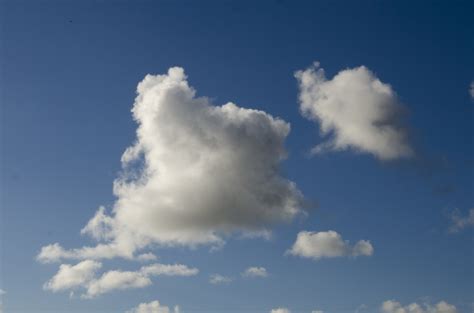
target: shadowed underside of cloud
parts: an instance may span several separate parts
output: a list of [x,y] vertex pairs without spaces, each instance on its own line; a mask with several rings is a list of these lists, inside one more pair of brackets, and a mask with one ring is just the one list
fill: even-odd
[[403,108],[390,85],[382,83],[373,73],[363,66],[357,68],[340,71],[333,79],[328,80],[323,69],[319,67],[319,63],[315,63],[311,68],[295,72],[299,85],[299,92],[300,109],[304,116],[319,123],[321,134],[330,136],[327,140],[312,149],[312,153],[320,153],[331,150],[337,151],[351,149],[363,153],[369,153],[382,160],[391,160],[412,157],[414,152],[408,141],[408,132],[401,122]]
[[302,195],[294,183],[280,176],[279,165],[286,157],[284,142],[290,130],[289,124],[262,111],[242,108],[232,103],[215,106],[206,98],[197,98],[194,89],[188,85],[187,79],[182,68],[173,67],[164,75],[147,75],[137,87],[137,96],[132,110],[134,119],[138,124],[136,142],[122,154],[123,173],[114,182],[114,193],[117,198],[110,216],[101,207],[81,232],[100,242],[97,246],[67,250],[56,244],[43,247],[37,259],[42,262],[50,262],[65,259],[135,258],[135,252],[151,244],[194,246],[204,244],[223,245],[223,235],[239,232],[245,235],[268,235],[268,228],[277,223],[291,221],[294,216],[301,212]]
[[100,277],[96,277],[96,272],[103,266],[100,262],[89,260],[85,260],[75,265],[62,264],[58,272],[47,282],[43,285],[43,289],[56,292],[71,290],[84,289],[85,291],[81,298],[93,298],[105,293],[117,290],[140,288],[146,287],[152,284],[151,278],[155,276],[193,276],[198,274],[198,269],[179,264],[161,264],[157,263],[142,267],[137,271],[126,271],[114,270],[103,273]]
[[381,307],[381,312],[384,313],[457,313],[457,309],[455,306],[443,301],[438,302],[435,306],[428,303],[418,304],[419,303],[414,303],[404,306],[402,306],[399,302],[392,300],[388,300],[383,303]]
[[316,260],[323,258],[341,257],[348,256],[356,257],[359,256],[369,256],[373,254],[373,247],[369,241],[363,240],[358,241],[353,247],[348,242],[343,240],[340,234],[334,231],[320,232],[313,232],[303,231],[298,233],[297,238],[291,249],[286,252],[288,254]]

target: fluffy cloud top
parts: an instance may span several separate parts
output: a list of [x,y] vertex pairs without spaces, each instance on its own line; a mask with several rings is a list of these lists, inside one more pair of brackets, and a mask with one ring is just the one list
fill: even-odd
[[269,312],[272,313],[291,313],[291,311],[289,309],[285,308],[275,308],[277,309],[273,309]]
[[246,269],[242,274],[243,277],[267,277],[268,275],[266,268],[262,267],[250,267]]
[[456,210],[452,213],[451,218],[451,224],[449,230],[451,232],[458,232],[468,227],[473,227],[474,225],[474,208],[470,209],[468,214],[466,217],[462,217],[459,211],[460,210]]
[[267,229],[276,223],[289,221],[301,211],[302,196],[295,184],[280,175],[279,164],[286,156],[284,142],[290,130],[289,124],[262,111],[242,108],[232,103],[215,106],[206,98],[196,96],[195,90],[188,85],[187,78],[182,68],[173,67],[164,75],[147,75],[137,87],[138,94],[132,110],[134,119],[138,124],[135,143],[122,154],[122,175],[114,181],[114,193],[117,198],[110,216],[101,207],[81,232],[101,242],[97,246],[66,250],[57,244],[44,246],[37,259],[43,262],[57,261],[62,258],[78,259],[85,258],[107,258],[118,257],[133,258],[136,251],[152,243],[164,245],[177,245],[222,244],[222,235],[237,232],[245,234],[268,234]]
[[142,267],[137,271],[126,271],[114,270],[103,273],[100,277],[96,278],[96,271],[103,265],[99,262],[89,260],[85,260],[73,266],[66,264],[61,265],[59,271],[49,281],[44,284],[44,289],[56,292],[71,289],[83,288],[87,291],[81,296],[84,298],[93,298],[105,293],[117,290],[121,290],[135,288],[142,288],[152,284],[151,277],[158,276],[190,276],[197,275],[199,271],[195,268],[190,268],[184,265],[178,264],[169,265],[157,263]]
[[329,139],[313,148],[312,153],[318,153],[330,150],[342,150],[353,149],[359,152],[369,153],[382,160],[390,160],[414,156],[414,152],[407,140],[407,131],[401,123],[401,119],[403,108],[391,86],[380,81],[373,73],[363,66],[356,68],[341,71],[329,81],[326,77],[324,70],[319,67],[319,63],[315,63],[312,67],[295,73],[299,86],[300,110],[305,117],[318,122],[322,135],[331,135]]
[[444,301],[441,301],[434,306],[427,303],[420,304],[416,303],[408,304],[410,305],[402,306],[399,302],[392,300],[388,300],[383,303],[381,307],[381,312],[386,313],[457,313],[457,310],[455,306],[448,303]]
[[218,274],[212,274],[211,276],[210,274],[209,282],[212,284],[227,284],[231,282],[232,282],[232,278],[228,277]]
[[64,264],[60,265],[59,271],[47,282],[43,285],[43,289],[48,290],[55,292],[80,286],[90,282],[94,277],[97,270],[101,268],[102,264],[98,262],[90,260],[86,260],[74,265]]
[[126,312],[127,313],[179,313],[180,311],[178,306],[175,306],[174,310],[170,310],[167,306],[164,306],[159,303],[160,302],[156,300],[149,303],[142,303],[137,306],[137,307]]
[[334,231],[320,232],[315,232],[303,231],[298,233],[297,238],[291,249],[286,252],[288,253],[297,256],[315,259],[348,256],[369,256],[373,254],[373,248],[370,242],[365,240],[359,240],[353,247],[348,242],[343,240],[341,235]]

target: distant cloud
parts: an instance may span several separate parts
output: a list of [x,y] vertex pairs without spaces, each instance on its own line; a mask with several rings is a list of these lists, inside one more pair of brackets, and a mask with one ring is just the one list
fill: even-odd
[[62,264],[57,274],[44,284],[43,288],[54,292],[78,289],[86,289],[81,298],[93,298],[105,293],[111,292],[111,291],[146,287],[152,284],[151,277],[158,276],[190,276],[197,275],[199,271],[195,268],[190,268],[184,265],[178,264],[169,265],[157,263],[142,267],[137,271],[126,271],[114,270],[103,273],[100,277],[96,278],[96,272],[103,265],[99,262],[90,260],[86,260],[74,265]]
[[232,282],[233,279],[229,277],[218,274],[212,274],[211,276],[210,274],[209,282],[212,284],[227,284],[231,282]]
[[0,313],[3,313],[3,295],[7,294],[6,293],[3,289],[0,289]]
[[353,149],[358,152],[371,154],[382,160],[391,160],[412,157],[415,153],[408,141],[408,131],[403,125],[401,120],[403,108],[391,86],[382,82],[369,70],[364,66],[341,71],[332,79],[328,80],[323,69],[319,67],[319,63],[315,63],[312,67],[305,70],[298,71],[294,74],[299,83],[299,90],[300,110],[305,117],[319,123],[321,134],[330,136],[327,140],[312,149],[312,153],[320,153],[332,150],[336,151]]
[[435,306],[427,303],[420,304],[416,303],[408,304],[410,305],[403,306],[398,302],[393,300],[389,300],[382,303],[381,312],[384,313],[457,313],[457,310],[455,306],[443,301],[438,302]]
[[173,67],[165,75],[147,75],[137,86],[137,95],[132,111],[138,126],[135,143],[122,154],[122,174],[114,182],[114,193],[117,198],[110,215],[103,206],[80,232],[100,242],[97,246],[68,250],[56,243],[42,248],[37,258],[41,262],[56,262],[62,259],[96,259],[120,257],[134,260],[136,252],[151,245],[173,246],[177,245],[190,246],[209,244],[215,247],[223,246],[223,234],[236,233],[251,237],[261,234],[268,239],[269,233],[268,228],[277,223],[290,221],[301,212],[303,196],[294,183],[281,176],[279,165],[286,157],[284,142],[290,130],[289,124],[262,111],[242,108],[232,103],[216,106],[206,97],[196,97],[196,92],[188,83],[183,68]]
[[174,310],[170,310],[167,306],[164,306],[159,303],[160,302],[156,300],[148,303],[142,303],[137,306],[137,307],[130,310],[125,313],[179,313],[180,311],[178,306],[175,306]]
[[474,82],[473,80],[470,84],[469,93],[472,99],[474,99]]
[[288,254],[317,260],[323,258],[341,257],[350,256],[356,257],[357,256],[369,256],[373,254],[373,248],[370,242],[365,240],[360,240],[352,247],[348,242],[343,240],[340,234],[334,231],[318,232],[301,231],[297,236],[297,238],[291,249],[287,251]]
[[324,313],[324,311],[320,310],[314,310],[310,313]]
[[266,268],[262,267],[250,267],[246,269],[242,274],[243,277],[261,277],[263,278],[268,276],[268,272],[267,272]]
[[291,311],[289,309],[285,308],[275,308],[277,309],[273,309],[269,312],[272,313],[291,313]]
[[462,230],[469,227],[474,227],[474,208],[471,208],[466,217],[462,217],[460,211],[457,209],[453,211],[450,217],[451,219],[451,224],[449,228],[449,231],[454,233]]

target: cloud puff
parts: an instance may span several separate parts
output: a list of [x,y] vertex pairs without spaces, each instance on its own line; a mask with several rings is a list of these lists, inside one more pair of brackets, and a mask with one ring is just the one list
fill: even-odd
[[82,286],[90,282],[94,278],[96,271],[100,269],[102,265],[100,262],[90,260],[86,260],[74,265],[64,264],[60,265],[59,271],[47,282],[43,285],[43,289],[48,290],[55,292]]
[[285,308],[275,308],[277,309],[273,309],[269,312],[272,313],[291,313],[291,311],[289,309]]
[[224,276],[219,274],[212,274],[211,276],[210,274],[209,282],[212,284],[227,284],[231,282],[232,282],[233,279],[229,277]]
[[334,231],[317,232],[302,231],[298,233],[297,238],[291,249],[287,251],[288,254],[317,260],[321,258],[325,258],[349,256],[369,256],[373,254],[373,248],[370,242],[365,240],[359,240],[353,247],[348,242],[343,240],[340,234]]
[[117,199],[109,216],[102,206],[81,232],[101,242],[97,246],[66,250],[57,244],[43,247],[37,259],[45,263],[65,258],[109,258],[116,257],[133,258],[136,251],[150,244],[193,246],[203,244],[222,245],[222,235],[239,232],[245,235],[268,234],[268,228],[277,223],[291,221],[294,216],[301,212],[302,195],[294,183],[281,176],[278,166],[286,157],[284,142],[290,130],[289,124],[262,111],[242,108],[232,103],[215,106],[206,98],[196,96],[196,91],[188,85],[187,78],[182,68],[173,67],[164,75],[147,75],[138,85],[136,99],[132,110],[134,119],[138,124],[135,143],[124,151],[122,159],[123,172],[114,182],[114,193]]
[[167,306],[164,306],[159,303],[160,302],[156,300],[148,303],[142,303],[137,306],[137,307],[130,310],[125,313],[179,313],[180,311],[178,306],[175,306],[174,310],[170,310]]
[[329,81],[326,77],[324,70],[319,67],[319,63],[315,63],[312,67],[295,73],[300,89],[299,98],[301,111],[304,116],[319,123],[321,134],[331,136],[327,140],[312,149],[312,153],[318,153],[330,150],[343,150],[352,149],[359,152],[369,153],[382,160],[391,160],[410,157],[415,154],[407,139],[407,129],[402,125],[401,120],[403,108],[391,86],[382,82],[369,70],[364,66],[341,71]]
[[416,303],[408,304],[410,305],[403,306],[398,302],[393,300],[389,300],[382,303],[381,312],[386,313],[457,313],[457,310],[455,306],[448,303],[444,301],[441,301],[434,306],[427,303],[420,304]]
[[474,82],[473,80],[470,84],[469,93],[472,99],[474,99]]
[[268,272],[267,272],[266,268],[262,267],[250,267],[246,269],[242,274],[243,277],[251,277],[249,278],[256,277],[261,277],[263,278],[268,276]]
[[458,209],[454,210],[450,217],[451,219],[451,224],[449,228],[450,233],[451,232],[458,232],[468,227],[473,227],[474,225],[474,208],[470,209],[468,214],[466,217],[462,217],[459,210]]
[[99,262],[89,260],[85,260],[73,266],[66,264],[62,264],[57,274],[42,286],[46,289],[54,292],[80,288],[87,290],[82,296],[84,298],[93,298],[110,291],[137,288],[142,288],[152,284],[151,277],[158,276],[190,276],[197,275],[199,271],[195,268],[190,268],[184,265],[178,264],[169,265],[157,263],[142,267],[137,271],[126,271],[114,270],[103,273],[100,277],[96,277],[96,272],[103,265]]

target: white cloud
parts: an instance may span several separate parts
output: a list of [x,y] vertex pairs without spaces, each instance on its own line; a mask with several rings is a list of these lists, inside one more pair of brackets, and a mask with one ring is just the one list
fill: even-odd
[[266,268],[262,267],[248,267],[242,274],[242,276],[247,277],[267,277],[268,275]]
[[451,224],[449,230],[451,232],[458,232],[468,227],[473,227],[474,225],[474,208],[470,209],[468,214],[466,217],[462,217],[460,212],[458,209],[454,210],[450,217],[451,219]]
[[301,211],[302,195],[294,183],[281,176],[278,165],[286,158],[284,142],[290,130],[289,124],[262,111],[242,108],[232,103],[215,106],[207,98],[195,96],[196,92],[189,84],[182,68],[173,67],[164,75],[147,75],[137,87],[137,95],[132,111],[138,126],[135,143],[124,151],[121,159],[123,168],[121,176],[114,181],[114,193],[117,199],[109,215],[102,206],[81,232],[100,242],[97,246],[67,250],[56,244],[43,247],[38,257],[38,261],[51,262],[66,259],[94,259],[120,257],[132,259],[137,251],[151,244],[196,246],[202,244],[223,245],[222,235],[236,232],[251,237],[257,234],[268,236],[268,228],[277,223],[290,221]]
[[212,274],[211,276],[210,274],[209,282],[212,284],[227,284],[231,282],[232,282],[232,278],[218,274]]
[[64,264],[60,265],[59,271],[47,282],[43,285],[43,289],[48,290],[55,292],[82,286],[90,282],[94,278],[96,271],[100,269],[102,265],[100,262],[90,260],[86,260],[74,265]]
[[474,99],[474,82],[473,80],[470,84],[469,93],[472,99]]
[[47,290],[55,292],[81,288],[87,291],[81,296],[84,298],[93,298],[102,294],[117,290],[137,288],[142,288],[152,284],[151,278],[155,276],[193,276],[198,274],[198,269],[179,264],[161,264],[157,263],[142,267],[137,271],[126,271],[114,270],[103,273],[100,277],[96,277],[96,272],[102,265],[98,262],[90,260],[86,260],[74,265],[62,264],[57,274],[42,286]]
[[289,309],[285,308],[275,308],[277,309],[273,309],[269,312],[272,313],[291,313],[291,311]]
[[330,150],[343,150],[352,149],[359,152],[369,153],[382,160],[390,160],[410,157],[415,154],[407,139],[407,129],[403,126],[401,119],[403,108],[391,86],[382,82],[369,70],[363,66],[357,68],[340,71],[333,79],[328,80],[323,69],[319,67],[319,63],[315,63],[312,67],[295,73],[299,86],[300,109],[304,117],[319,122],[321,134],[331,136],[327,140],[312,149],[312,153],[318,153]]
[[312,313],[324,313],[324,311],[320,310],[313,310]]
[[369,256],[373,254],[373,247],[369,241],[361,240],[357,242],[353,247],[348,242],[343,240],[340,234],[334,231],[317,232],[302,231],[298,233],[297,238],[291,249],[286,252],[293,255],[317,260],[321,258],[341,257],[346,256]]
[[180,311],[178,306],[175,306],[174,310],[170,310],[167,306],[164,306],[159,303],[160,302],[156,300],[149,303],[142,303],[137,306],[137,307],[126,312],[127,313],[179,313]]
[[435,306],[427,303],[417,304],[419,303],[414,303],[404,306],[403,306],[398,302],[393,300],[389,300],[382,303],[381,312],[386,313],[457,313],[457,310],[455,306],[443,301],[438,302]]

